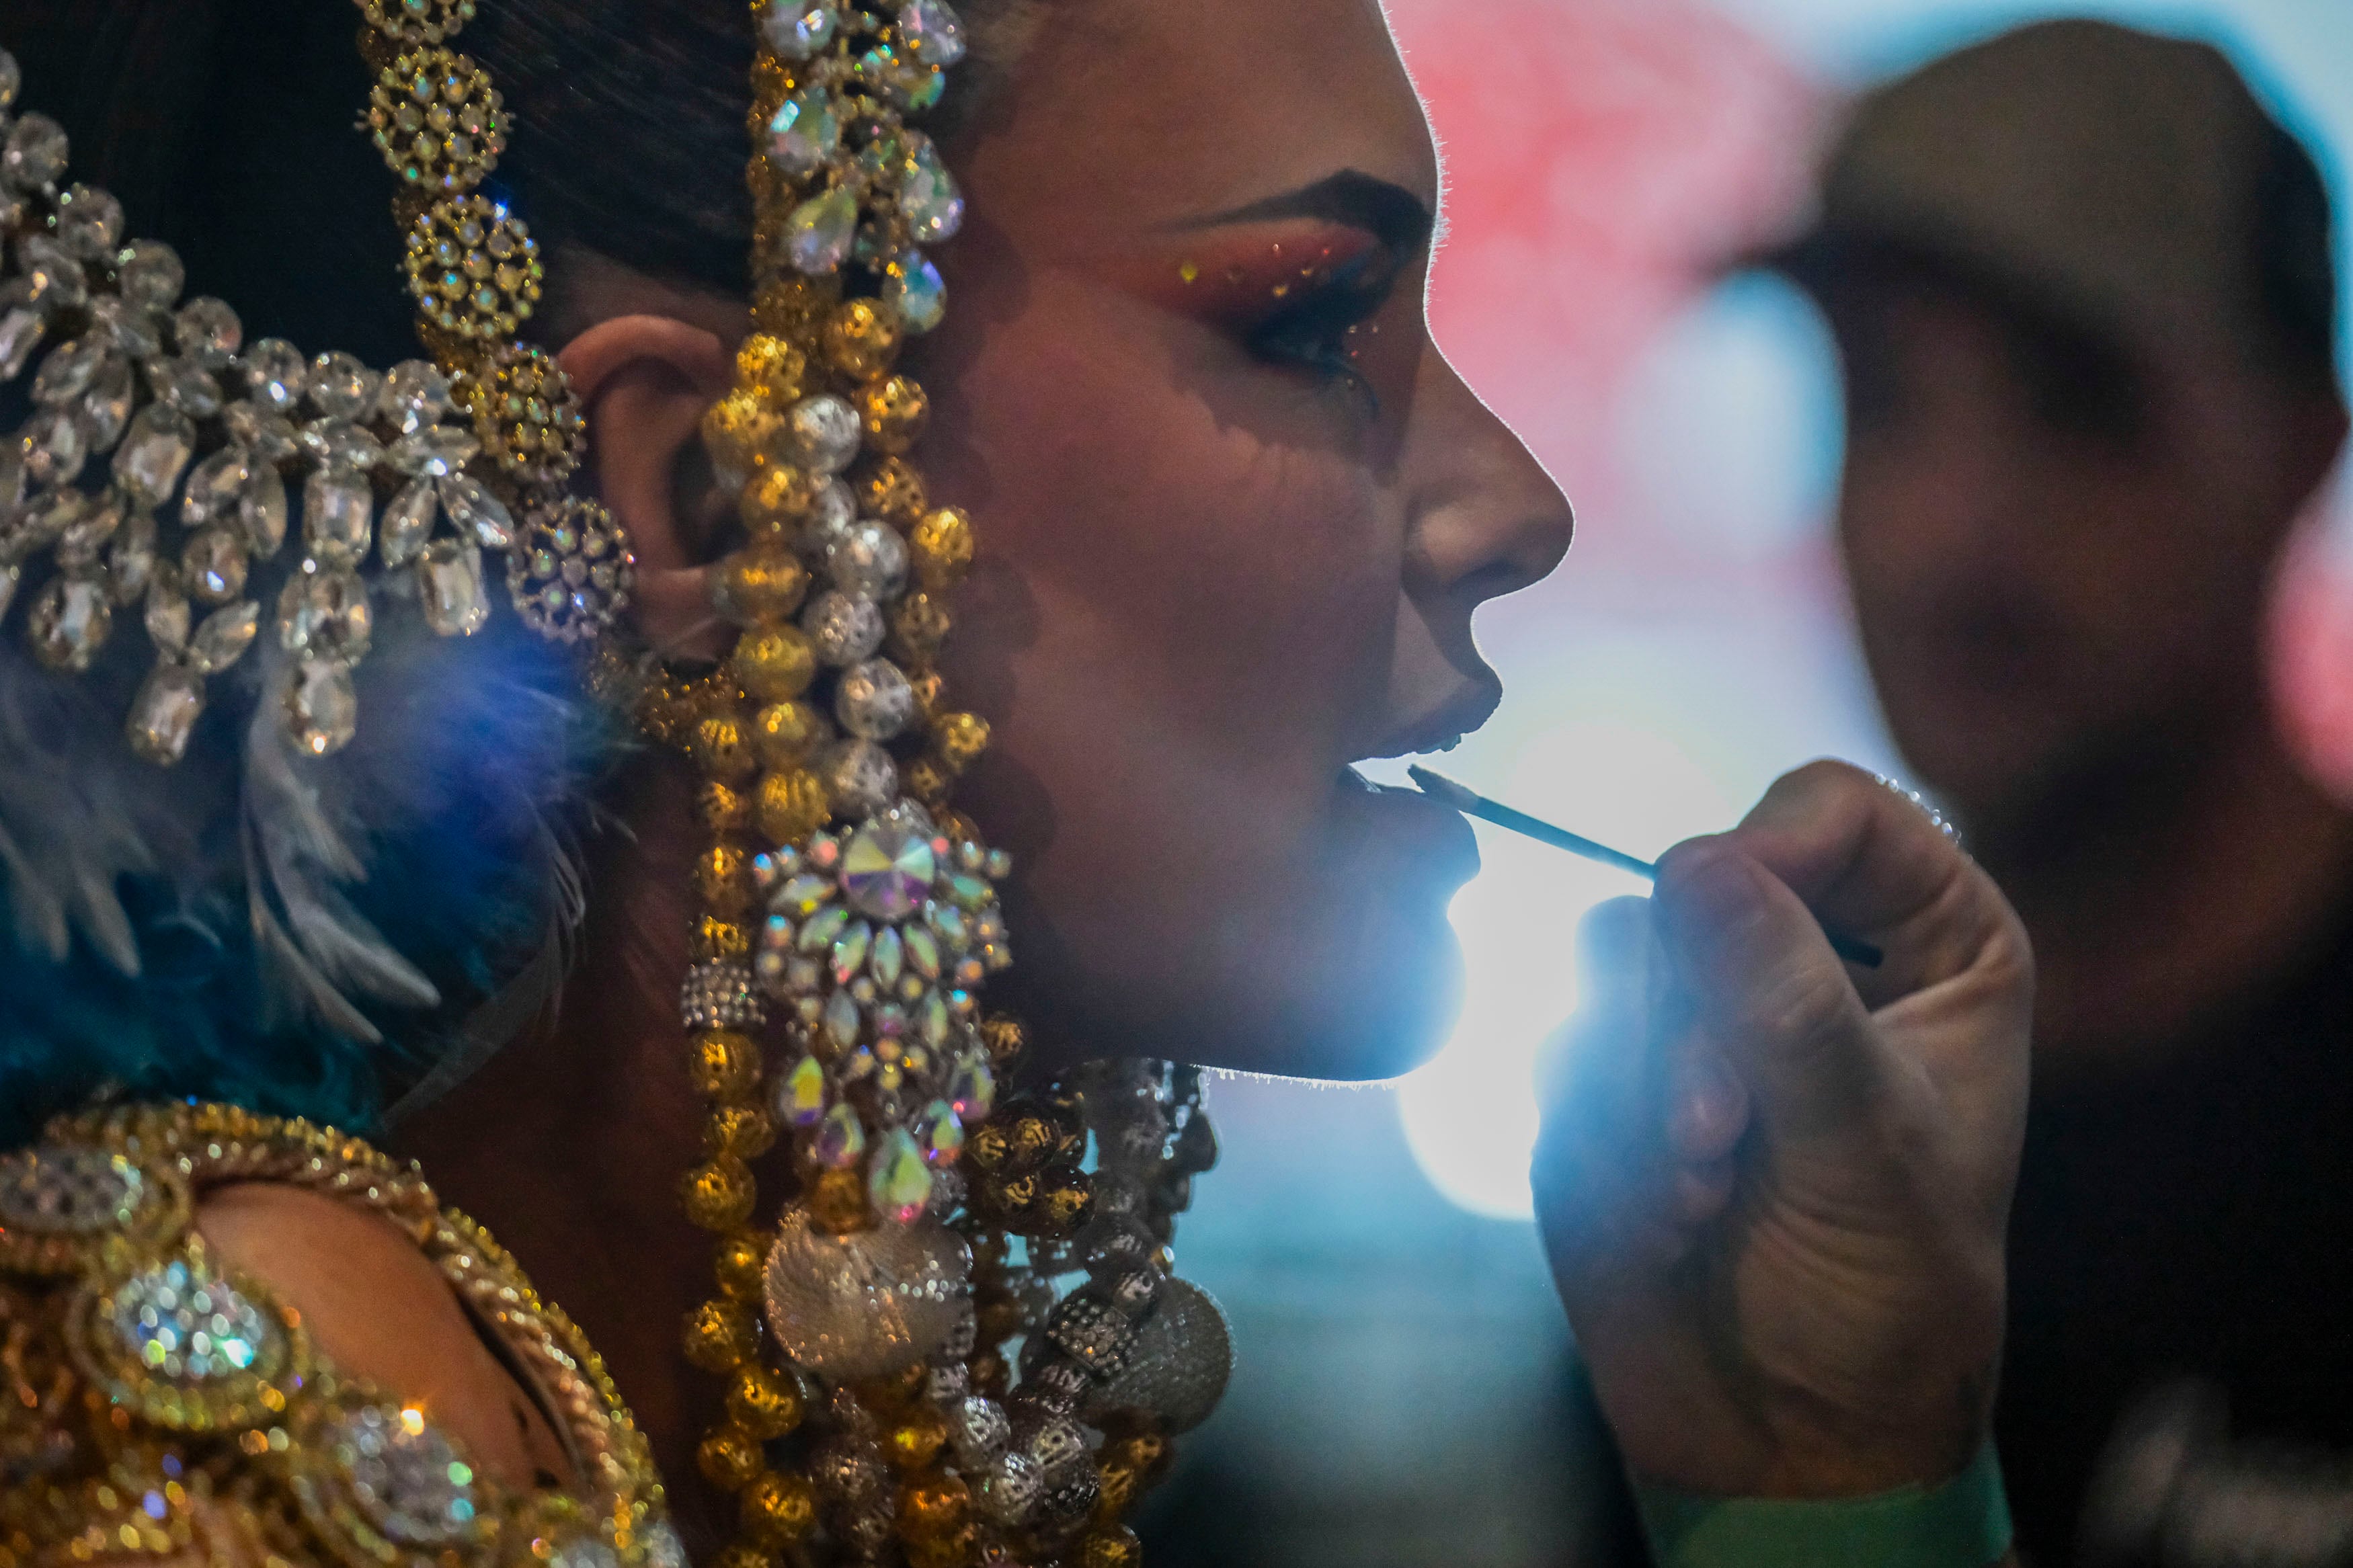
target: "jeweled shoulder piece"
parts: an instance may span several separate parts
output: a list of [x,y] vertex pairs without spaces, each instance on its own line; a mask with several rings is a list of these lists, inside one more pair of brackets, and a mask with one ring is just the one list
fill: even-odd
[[289,657],[275,700],[299,751],[325,756],[350,742],[359,718],[353,678],[392,597],[413,598],[434,633],[455,637],[480,630],[493,609],[485,556],[505,555],[510,599],[534,630],[569,643],[599,636],[630,595],[635,563],[601,506],[564,493],[586,434],[580,408],[559,365],[518,336],[542,293],[537,247],[517,216],[475,190],[505,147],[504,105],[483,70],[444,45],[474,13],[470,0],[359,0],[378,73],[364,124],[398,181],[394,207],[407,229],[406,271],[432,358],[378,372],[342,352],[308,355],[279,338],[247,342],[237,314],[218,299],[182,299],[185,271],[168,245],[125,238],[122,207],[107,193],[67,180],[68,138],[46,115],[16,112],[18,68],[0,53],[0,384],[30,376],[31,417],[0,447],[0,619],[24,589],[26,634],[41,663],[69,673],[89,670],[123,624],[136,618],[155,656],[126,721],[130,744],[158,764],[180,760],[206,704],[206,685],[269,636]]
[[[182,1105],[93,1115],[53,1125],[37,1145],[0,1156],[0,1563],[34,1564],[167,1552],[335,1568],[492,1568],[533,1561],[572,1568],[685,1568],[644,1444],[574,1329],[538,1300],[494,1243],[461,1215],[439,1210],[416,1172],[330,1130],[258,1117],[228,1107]],[[501,1486],[482,1474],[427,1412],[344,1375],[312,1350],[301,1317],[263,1286],[229,1269],[194,1229],[195,1199],[213,1186],[259,1181],[294,1184],[371,1212],[412,1236],[521,1375],[538,1384],[584,1469],[581,1496]]]

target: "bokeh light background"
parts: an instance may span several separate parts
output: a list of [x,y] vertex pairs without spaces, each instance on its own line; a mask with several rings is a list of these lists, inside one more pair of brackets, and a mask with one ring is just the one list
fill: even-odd
[[[1395,26],[1446,149],[1451,236],[1435,268],[1436,333],[1470,382],[1522,433],[1577,502],[1579,532],[1567,567],[1546,584],[1483,612],[1481,640],[1510,687],[1496,721],[1436,765],[1491,794],[1643,855],[1731,822],[1779,772],[1825,753],[1897,773],[1856,659],[1826,526],[1840,463],[1840,404],[1831,349],[1812,308],[1783,284],[1725,265],[1798,220],[1813,154],[1852,88],[2017,22],[2056,14],[2096,14],[2220,42],[2320,156],[2343,215],[2353,130],[2353,5],[2338,0],[2041,5],[2012,0],[1388,0]],[[1486,869],[1454,905],[1471,979],[1462,1019],[1440,1058],[1400,1084],[1346,1089],[1229,1079],[1212,1089],[1227,1153],[1179,1236],[1180,1258],[1234,1315],[1243,1359],[1229,1404],[1192,1444],[1151,1531],[1157,1563],[1476,1567],[1608,1562],[1578,1472],[1592,1440],[1571,1399],[1567,1333],[1527,1215],[1535,1056],[1577,1000],[1570,939],[1586,908],[1636,888],[1626,879],[1482,829]],[[2334,499],[2320,510],[2281,587],[2275,639],[2281,689],[2316,768],[2353,784],[2353,510]]]

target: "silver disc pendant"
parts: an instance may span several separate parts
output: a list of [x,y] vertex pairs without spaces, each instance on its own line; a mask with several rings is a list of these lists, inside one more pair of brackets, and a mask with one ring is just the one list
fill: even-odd
[[813,1226],[806,1212],[796,1209],[786,1215],[769,1256],[765,1279],[765,1315],[781,1348],[797,1364],[831,1384],[878,1377],[902,1370],[937,1352],[957,1328],[970,1289],[970,1251],[964,1239],[932,1218],[904,1226],[888,1225],[837,1237]]
[[1205,1290],[1179,1278],[1168,1278],[1157,1306],[1138,1327],[1135,1342],[1121,1373],[1098,1386],[1081,1412],[1092,1426],[1114,1410],[1141,1409],[1159,1416],[1172,1435],[1189,1431],[1208,1419],[1225,1393],[1234,1363],[1230,1330],[1222,1310]]

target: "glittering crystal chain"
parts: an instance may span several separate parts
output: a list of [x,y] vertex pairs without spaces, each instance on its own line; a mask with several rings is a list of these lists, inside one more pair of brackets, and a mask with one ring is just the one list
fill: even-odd
[[[1172,1218],[1215,1153],[1194,1075],[1148,1062],[1104,1066],[1071,1085],[994,1104],[1023,1050],[1019,1026],[981,1011],[979,988],[1011,955],[995,887],[1010,864],[948,800],[989,737],[984,720],[949,708],[936,659],[975,542],[964,512],[934,505],[909,454],[928,418],[926,393],[895,366],[903,343],[943,320],[946,289],[925,249],[956,234],[965,201],[932,141],[908,121],[938,101],[965,43],[944,0],[906,0],[891,10],[770,1],[755,9],[754,333],[739,350],[737,384],[702,426],[716,474],[737,498],[749,542],[716,568],[714,603],[741,636],[715,675],[665,682],[647,704],[649,726],[694,757],[710,844],[698,859],[694,965],[681,994],[694,1081],[709,1105],[704,1160],[683,1183],[689,1217],[716,1234],[716,1293],[687,1322],[689,1358],[728,1381],[727,1415],[697,1453],[703,1478],[737,1499],[740,1529],[723,1568],[761,1568],[772,1560],[1132,1565],[1141,1549],[1120,1520],[1168,1461],[1168,1436],[1206,1417],[1230,1371],[1230,1344],[1214,1302],[1168,1274]],[[788,1138],[795,1184],[773,1229],[754,1229],[754,1160]],[[1018,1388],[1003,1352],[1024,1339]],[[1058,1302],[1057,1275],[1086,1275]]]
[[[431,361],[411,361],[382,374],[343,352],[308,357],[280,338],[247,342],[237,313],[217,298],[181,300],[185,268],[168,245],[123,238],[125,214],[111,194],[64,179],[69,150],[64,131],[47,115],[15,112],[19,73],[0,56],[0,217],[8,263],[0,282],[0,383],[16,381],[39,355],[29,420],[0,449],[0,616],[43,558],[50,568],[26,616],[33,653],[50,668],[89,671],[109,642],[118,616],[138,608],[156,661],[132,700],[127,735],[139,753],[162,765],[179,762],[206,708],[206,680],[237,665],[262,630],[262,577],[283,560],[273,626],[290,664],[277,697],[298,749],[324,756],[350,742],[358,720],[353,672],[370,650],[378,612],[365,563],[412,577],[422,618],[439,636],[470,636],[489,619],[483,552],[504,552],[513,606],[543,636],[577,643],[608,627],[631,592],[634,562],[603,508],[564,493],[585,435],[578,405],[560,366],[517,336],[542,291],[537,248],[521,221],[474,191],[504,149],[503,105],[484,72],[442,45],[473,14],[470,0],[362,0],[364,47],[380,70],[365,113],[371,136],[401,181],[395,210],[408,233],[407,273]],[[290,495],[300,487],[301,529],[290,552]]]

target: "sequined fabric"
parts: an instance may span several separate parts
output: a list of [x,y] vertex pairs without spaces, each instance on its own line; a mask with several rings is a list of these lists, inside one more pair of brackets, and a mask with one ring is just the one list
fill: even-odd
[[[39,1145],[0,1156],[0,1568],[199,1552],[208,1560],[357,1568],[476,1568],[561,1561],[581,1568],[675,1568],[683,1562],[644,1442],[575,1328],[537,1296],[499,1246],[464,1215],[440,1209],[417,1172],[333,1131],[214,1105],[121,1110],[55,1124]],[[299,1186],[364,1207],[400,1225],[544,1395],[585,1480],[582,1495],[512,1491],[479,1474],[458,1442],[418,1408],[338,1372],[313,1352],[298,1316],[260,1284],[225,1268],[193,1228],[193,1213],[207,1187],[259,1180]]]

